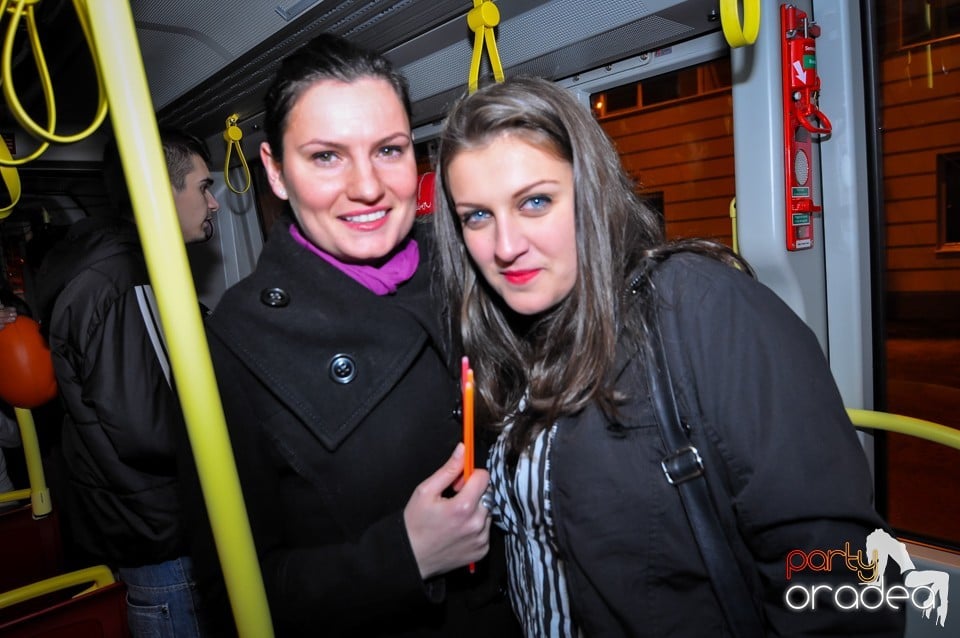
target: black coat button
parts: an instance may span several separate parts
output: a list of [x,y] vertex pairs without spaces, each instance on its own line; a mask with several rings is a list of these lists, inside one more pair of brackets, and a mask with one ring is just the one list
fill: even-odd
[[268,288],[261,291],[260,298],[261,302],[266,305],[271,307],[280,308],[287,306],[290,301],[289,295],[283,289],[274,287],[276,288]]
[[329,373],[332,380],[341,384],[346,384],[351,382],[356,377],[357,371],[355,362],[349,355],[339,354],[332,358],[329,367]]

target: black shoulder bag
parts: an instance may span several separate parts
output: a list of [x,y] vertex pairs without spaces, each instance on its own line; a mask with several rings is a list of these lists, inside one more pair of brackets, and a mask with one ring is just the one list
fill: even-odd
[[663,442],[668,453],[661,463],[667,481],[678,488],[683,505],[722,611],[734,635],[741,638],[766,636],[765,624],[756,608],[735,556],[725,536],[708,490],[703,459],[689,437],[687,429],[681,423],[659,326],[655,326],[651,331],[651,348],[652,360],[645,366],[654,410]]

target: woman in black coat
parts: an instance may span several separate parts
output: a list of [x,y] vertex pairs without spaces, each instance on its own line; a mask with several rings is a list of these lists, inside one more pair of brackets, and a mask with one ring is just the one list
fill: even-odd
[[[612,144],[592,114],[561,86],[537,78],[515,78],[479,89],[453,107],[439,139],[437,185],[443,192],[434,219],[450,307],[460,317],[464,348],[476,373],[477,390],[500,433],[488,460],[496,523],[506,529],[511,599],[529,637],[831,636],[900,636],[903,630],[903,606],[876,603],[876,591],[855,608],[849,596],[865,592],[870,560],[864,545],[869,534],[887,527],[874,509],[868,465],[814,334],[774,293],[749,275],[749,266],[724,246],[704,240],[666,241],[656,213],[638,201]],[[717,510],[719,533],[712,544],[702,543],[687,521],[691,500],[673,484],[704,487],[703,504]],[[654,382],[674,388],[683,425],[679,446],[663,435],[651,388]],[[898,595],[899,573],[884,574],[883,585]],[[714,573],[708,568],[726,547],[731,555]],[[663,380],[665,366],[671,370],[672,384]],[[652,357],[661,350],[669,367]],[[744,598],[735,598],[739,579]]]
[[[503,636],[518,632],[495,576],[502,553],[487,558],[491,518],[480,502],[489,478],[482,468],[461,486],[463,463],[457,369],[430,285],[429,234],[415,224],[417,175],[405,82],[382,57],[353,47],[343,39],[323,34],[285,59],[267,95],[262,158],[273,192],[290,206],[272,229],[254,273],[227,292],[208,321],[211,351],[274,623],[279,635],[370,636]],[[479,562],[476,573],[469,574],[466,565]]]

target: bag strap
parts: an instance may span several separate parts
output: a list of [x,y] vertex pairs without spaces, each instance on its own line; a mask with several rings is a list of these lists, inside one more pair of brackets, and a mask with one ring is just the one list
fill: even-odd
[[681,423],[659,326],[655,326],[651,331],[651,348],[652,360],[645,366],[654,410],[667,455],[662,461],[661,466],[668,482],[678,488],[683,505],[722,611],[734,635],[740,637],[761,637],[766,635],[764,625],[738,563],[723,531],[708,490],[703,459]]

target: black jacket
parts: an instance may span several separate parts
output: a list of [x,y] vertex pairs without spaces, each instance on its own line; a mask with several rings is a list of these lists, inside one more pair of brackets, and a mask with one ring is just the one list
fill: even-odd
[[70,539],[92,559],[117,568],[159,563],[182,555],[189,549],[184,540],[174,441],[183,424],[182,412],[168,377],[169,367],[151,303],[152,293],[135,225],[123,219],[88,218],[77,222],[45,258],[38,277],[38,313],[48,337],[65,414],[61,441],[64,466],[60,470],[63,492],[55,496]]
[[[508,636],[517,629],[505,599],[488,573],[501,554],[481,562],[477,574],[460,573],[423,583],[407,537],[402,512],[415,487],[443,464],[461,437],[458,381],[438,312],[430,293],[427,233],[417,233],[422,261],[415,275],[393,295],[377,296],[293,241],[288,230],[290,218],[282,218],[272,231],[253,274],[227,291],[207,323],[212,356],[273,618],[278,635],[373,636],[383,635]],[[202,586],[211,588],[209,552],[197,551]]]
[[[867,534],[885,525],[873,508],[871,479],[866,460],[815,336],[770,290],[734,269],[707,258],[686,255],[670,257],[655,275],[664,341],[683,422],[691,425],[695,445],[708,455],[706,475],[730,537],[774,634],[902,636],[904,614],[843,611],[821,600],[817,611],[791,611],[783,599],[788,586],[800,584],[858,585],[859,578],[837,558],[831,571],[800,570],[786,580],[786,560],[791,551],[863,550]],[[595,407],[560,422],[551,457],[554,514],[561,553],[567,565],[572,604],[578,624],[590,638],[632,636],[729,636],[676,489],[667,482],[659,464],[666,455],[646,389],[645,358],[626,343],[620,343],[617,386],[632,399],[620,410],[618,429]],[[890,575],[886,585],[896,584],[898,575]],[[798,591],[793,604],[803,601]]]

